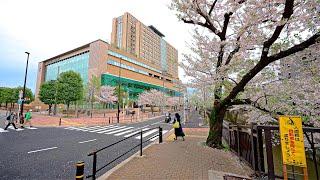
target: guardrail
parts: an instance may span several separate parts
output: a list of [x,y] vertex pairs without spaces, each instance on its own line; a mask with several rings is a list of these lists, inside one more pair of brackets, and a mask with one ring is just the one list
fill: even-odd
[[[117,160],[130,152],[136,148],[140,146],[140,156],[142,156],[143,144],[150,140],[159,136],[159,143],[162,143],[162,129],[160,126],[158,127],[146,130],[143,131],[141,128],[141,131],[134,134],[121,140],[111,144],[107,146],[100,149],[94,151],[88,154],[88,156],[93,156],[92,169],[92,174],[91,174],[85,177],[87,178],[92,178],[92,180],[95,180],[97,172],[98,172],[106,167]],[[97,153],[98,153],[115,145],[126,140],[138,135],[139,133],[140,137],[140,143],[114,159],[103,166],[97,169]],[[159,129],[159,133],[143,141],[143,133],[149,131],[153,130],[155,129]]]

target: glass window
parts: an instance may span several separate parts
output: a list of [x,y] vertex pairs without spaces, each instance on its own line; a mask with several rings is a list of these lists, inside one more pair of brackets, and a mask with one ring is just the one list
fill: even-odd
[[84,84],[87,84],[88,80],[89,57],[89,52],[84,52],[86,53],[79,54],[75,56],[67,58],[64,59],[49,65],[46,68],[46,72],[45,81],[56,80],[58,75],[58,70],[59,72],[59,74],[63,72],[70,71],[70,70],[79,73],[82,79]]

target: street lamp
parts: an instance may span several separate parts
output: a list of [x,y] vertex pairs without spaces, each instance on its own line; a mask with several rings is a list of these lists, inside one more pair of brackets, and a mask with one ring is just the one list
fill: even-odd
[[21,111],[20,113],[23,118],[23,110],[25,98],[26,85],[27,75],[28,65],[29,57],[30,53],[29,52],[25,52],[27,55],[27,60],[25,74],[24,85],[23,89],[23,93],[21,107]]

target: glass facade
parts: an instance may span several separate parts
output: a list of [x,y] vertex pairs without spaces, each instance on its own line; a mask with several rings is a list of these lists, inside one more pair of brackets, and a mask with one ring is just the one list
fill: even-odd
[[[166,88],[163,89],[163,87],[147,83],[130,79],[121,77],[120,79],[120,83],[123,88],[129,93],[130,99],[137,99],[139,94],[146,90],[155,89],[161,91],[165,90],[164,91],[171,96],[181,96],[182,94],[176,91]],[[120,77],[109,74],[102,74],[101,77],[101,83],[102,85],[117,86],[119,85],[119,78]]]
[[167,55],[166,43],[161,37],[161,66],[162,70],[166,71],[168,70],[167,61],[166,59]]
[[143,63],[137,61],[121,54],[114,52],[109,50],[108,53],[110,55],[121,59],[127,61],[136,65],[138,65],[147,69],[149,69],[156,72],[160,73],[162,72],[158,70]]
[[127,64],[121,64],[120,66],[120,63],[113,60],[108,60],[107,63],[111,65],[113,65],[119,67],[121,66],[121,68],[133,71],[138,73],[143,74],[148,76],[149,74],[148,72],[141,70],[131,66],[125,65]]
[[122,40],[122,19],[120,16],[117,20],[117,41],[118,43],[117,44],[118,48],[121,48]]
[[89,58],[89,52],[85,52],[62,60],[54,63],[47,66],[46,69],[45,81],[56,80],[58,75],[58,68],[60,73],[68,71],[74,71],[80,74],[84,84],[87,84],[88,82],[88,78]]

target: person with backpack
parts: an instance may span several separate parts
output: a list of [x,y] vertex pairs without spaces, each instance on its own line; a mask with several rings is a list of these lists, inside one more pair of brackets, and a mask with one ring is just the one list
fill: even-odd
[[29,123],[29,126],[32,127],[31,121],[32,117],[32,113],[31,115],[32,109],[30,109],[25,115],[25,119],[26,123],[25,121],[26,124]]
[[14,122],[15,121],[17,117],[16,118],[16,114],[13,113],[15,112],[11,112],[7,118],[6,118],[8,122],[7,126],[3,129],[6,130],[7,130],[7,128],[11,125],[16,129],[19,129],[17,128],[16,127],[15,125]]

